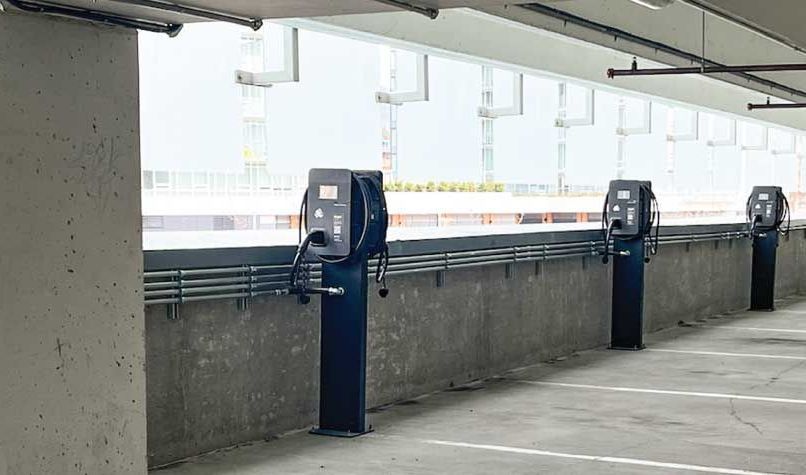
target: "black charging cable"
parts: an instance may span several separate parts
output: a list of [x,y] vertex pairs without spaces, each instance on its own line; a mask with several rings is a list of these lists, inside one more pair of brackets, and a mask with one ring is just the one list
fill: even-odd
[[599,253],[603,256],[602,260],[603,264],[607,264],[609,261],[608,252],[609,254],[609,243],[612,230],[610,228],[611,223],[609,223],[607,218],[609,209],[609,193],[606,193],[603,206],[601,220],[601,229],[604,245],[604,249]]
[[[644,230],[646,241],[646,245],[648,253],[644,256],[644,262],[649,264],[652,256],[657,255],[659,246],[659,239],[660,219],[661,215],[658,201],[656,196],[650,187],[646,185],[642,185],[641,189],[645,200],[649,201],[649,210],[647,219]],[[651,234],[654,227],[654,236]]]
[[745,217],[746,221],[747,235],[748,239],[753,239],[755,235],[755,230],[757,222],[761,220],[762,217],[759,214],[753,215],[751,207],[751,203],[753,195],[752,194],[747,198],[746,205],[746,215]]
[[609,249],[609,245],[611,238],[613,229],[616,229],[617,225],[619,228],[622,222],[618,219],[611,219],[604,232],[604,249],[602,253],[602,264],[609,264],[609,256],[610,254]]
[[385,298],[388,296],[389,292],[386,282],[386,275],[388,270],[389,260],[389,252],[388,245],[385,244],[383,249],[379,255],[375,275],[375,279],[376,283],[381,284],[381,288],[377,291],[380,297]]
[[[779,219],[777,219],[777,224],[776,228],[781,235],[784,236],[788,235],[791,225],[791,212],[789,203],[786,197],[783,192],[779,192],[779,202],[780,204],[779,209],[781,210]],[[781,227],[785,219],[786,221],[786,228],[784,229]]]
[[[304,260],[304,257],[310,244],[320,245],[324,244],[325,235],[323,230],[315,230],[308,233],[298,246],[294,258],[290,275],[289,282],[292,286],[296,286],[300,285],[299,279],[298,279],[300,268]],[[303,283],[303,287],[308,283]]]

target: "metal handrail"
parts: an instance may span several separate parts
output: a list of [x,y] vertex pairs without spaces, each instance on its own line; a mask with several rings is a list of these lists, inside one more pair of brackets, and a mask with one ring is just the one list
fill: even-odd
[[[278,295],[277,290],[286,287],[290,264],[246,265],[196,269],[161,270],[145,272],[144,292],[146,305],[170,304],[217,299],[248,299],[264,295]],[[485,249],[436,252],[390,257],[387,275],[394,276],[524,262],[596,256],[603,250],[601,241],[589,240],[507,246]],[[723,232],[696,232],[660,236],[659,242],[665,245],[740,239],[746,237],[746,231],[727,231]],[[310,275],[314,282],[321,280],[321,264],[312,264]],[[371,273],[378,260],[372,259],[369,266]],[[792,226],[793,230],[806,229],[806,225]]]

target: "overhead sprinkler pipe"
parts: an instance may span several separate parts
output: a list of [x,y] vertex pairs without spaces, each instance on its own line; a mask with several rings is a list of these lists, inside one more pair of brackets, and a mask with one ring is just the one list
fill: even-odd
[[426,6],[416,5],[408,2],[397,0],[374,0],[374,1],[391,6],[423,15],[433,20],[437,18],[440,10]]
[[739,65],[733,66],[708,66],[661,68],[653,68],[639,69],[634,61],[631,69],[614,69],[612,68],[607,70],[607,77],[611,78],[627,76],[681,75],[694,74],[740,73],[761,72],[781,72],[806,71],[806,63],[778,64]]
[[171,37],[178,35],[182,28],[182,24],[151,21],[72,6],[43,2],[35,2],[24,0],[4,0],[21,11],[67,17],[131,28],[158,33],[164,33]]
[[253,18],[241,16],[195,7],[178,4],[161,0],[111,0],[116,2],[130,4],[158,10],[169,11],[196,17],[237,24],[248,27],[256,31],[262,27],[263,21],[259,18]]
[[777,103],[775,104],[767,102],[769,103],[756,104],[748,103],[747,107],[749,111],[764,109],[772,110],[787,109],[797,109],[806,108],[806,103]]
[[[519,7],[554,19],[592,31],[608,35],[619,41],[626,41],[638,45],[694,63],[702,63],[704,54],[697,55],[684,50],[601,23],[594,21],[538,3],[519,4]],[[732,74],[749,82],[762,86],[766,89],[775,89],[800,98],[806,98],[806,91],[795,88],[758,76],[746,73],[737,72]],[[725,66],[705,58],[705,66]],[[685,0],[690,3],[695,0]]]

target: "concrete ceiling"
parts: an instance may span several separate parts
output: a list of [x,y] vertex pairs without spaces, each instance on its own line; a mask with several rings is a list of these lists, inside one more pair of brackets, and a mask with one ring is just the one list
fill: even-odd
[[806,51],[806,30],[803,26],[806,15],[806,1],[800,0],[691,0],[691,4],[696,4],[709,9],[764,32],[782,41]]
[[[784,63],[806,63],[806,49],[798,50],[760,33],[745,19],[739,19],[733,15],[744,5],[743,14],[749,17],[754,12],[759,12],[753,18],[769,18],[770,25],[778,17],[777,28],[783,28],[788,24],[794,28],[796,21],[806,19],[806,0],[678,0],[665,8],[654,10],[628,0],[537,0],[538,4],[593,23],[585,26],[513,5],[480,7],[483,11],[536,27],[671,66],[697,66],[704,48],[706,59],[725,65]],[[716,75],[712,77],[783,99],[801,102],[806,101],[806,72],[791,73],[760,73],[753,75],[768,82],[757,83],[735,75]],[[615,83],[660,81],[653,77],[614,79]],[[688,59],[651,46],[651,44],[663,45],[688,54]],[[795,29],[787,38],[801,37],[806,43],[806,32]],[[703,12],[699,7],[707,8],[705,38],[703,46]],[[629,68],[628,64],[613,64],[613,68]],[[628,34],[619,38],[611,31],[616,31]],[[716,3],[723,4],[719,11],[712,9]],[[780,4],[784,10],[778,10],[771,4]],[[632,35],[641,41],[631,41],[628,35]]]
[[[195,0],[169,0],[173,3],[229,13],[241,16],[265,19],[328,16],[351,14],[387,12],[401,10],[395,7],[373,0]],[[135,17],[140,19],[180,23],[186,23],[204,20],[199,18],[108,0],[48,0],[49,2]],[[507,0],[418,0],[410,2],[416,5],[441,9],[446,8],[468,7],[477,8],[506,4]]]

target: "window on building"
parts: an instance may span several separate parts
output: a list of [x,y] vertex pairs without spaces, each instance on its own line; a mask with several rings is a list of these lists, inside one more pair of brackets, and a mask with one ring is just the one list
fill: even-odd
[[242,85],[241,86],[242,111],[245,118],[265,118],[265,93],[263,88],[254,86]]
[[266,123],[262,120],[252,119],[250,120],[245,120],[243,126],[244,159],[248,162],[261,161],[265,160],[267,152],[266,145]]
[[265,70],[265,62],[264,39],[262,35],[256,32],[252,33],[246,33],[241,36],[241,68],[246,71],[259,72]]

